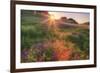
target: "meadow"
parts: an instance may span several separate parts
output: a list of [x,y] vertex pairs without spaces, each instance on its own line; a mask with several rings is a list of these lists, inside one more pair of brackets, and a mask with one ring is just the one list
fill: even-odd
[[74,25],[70,26],[66,25],[64,21],[61,21],[61,19],[58,20],[54,19],[52,15],[51,15],[46,11],[36,11],[26,10],[22,10],[21,13],[21,62],[23,63],[30,62],[39,62],[56,61],[62,61],[79,60],[84,60],[89,59],[89,24],[75,24],[75,28]]

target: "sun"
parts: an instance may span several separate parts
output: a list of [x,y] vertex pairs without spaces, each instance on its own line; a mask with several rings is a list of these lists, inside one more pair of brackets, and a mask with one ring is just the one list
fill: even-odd
[[49,12],[49,13],[51,16],[52,17],[53,15],[54,19],[56,19],[56,20],[60,18],[60,14],[56,12]]
[[52,14],[50,14],[48,18],[48,24],[51,25],[55,24],[55,16]]
[[55,20],[55,16],[52,14],[50,14],[49,17],[50,20],[53,21]]
[[48,29],[55,28],[56,28],[56,24],[57,26],[56,22],[56,18],[54,14],[50,14],[49,12],[49,14],[45,20],[44,19],[43,23],[47,24]]

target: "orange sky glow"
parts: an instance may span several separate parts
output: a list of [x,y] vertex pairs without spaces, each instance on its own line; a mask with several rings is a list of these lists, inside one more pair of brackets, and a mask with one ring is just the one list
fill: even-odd
[[85,13],[81,12],[83,13],[77,12],[49,12],[49,14],[54,15],[55,19],[60,19],[62,17],[73,18],[74,19],[79,23],[89,22],[90,20],[89,21],[90,17],[90,14],[89,13]]

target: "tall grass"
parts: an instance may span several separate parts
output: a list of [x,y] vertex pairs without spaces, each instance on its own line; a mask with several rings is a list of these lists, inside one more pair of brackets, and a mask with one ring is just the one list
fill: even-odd
[[[48,23],[44,24],[41,23],[43,19],[43,15],[42,17],[41,14],[33,14],[32,11],[30,12],[25,11],[25,12],[26,13],[22,12],[21,21],[21,61],[24,62],[31,62],[44,61],[67,60],[77,60],[88,59],[89,57],[89,29],[75,28],[57,28],[60,29],[55,32],[52,30],[55,30],[55,28],[52,28],[48,30],[45,25],[49,24]],[[72,33],[70,35],[66,35],[68,33]],[[62,33],[66,34],[64,35],[60,33]]]

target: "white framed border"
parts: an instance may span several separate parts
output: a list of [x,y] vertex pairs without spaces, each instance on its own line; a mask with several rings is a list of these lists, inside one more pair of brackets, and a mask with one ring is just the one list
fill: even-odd
[[[85,65],[94,64],[94,28],[93,30],[94,26],[94,11],[93,9],[79,8],[62,7],[45,6],[41,6],[37,5],[39,6],[35,5],[22,5],[18,4],[20,5],[16,5],[16,12],[15,17],[16,15],[16,21],[15,19],[16,23],[15,21],[16,26],[15,24],[16,28],[16,37],[15,41],[16,39],[16,45],[15,43],[16,47],[15,45],[16,50],[15,48],[16,56],[15,54],[16,58],[16,69],[19,69],[32,68],[50,67],[65,66],[70,66],[81,65]],[[21,60],[20,55],[21,57],[20,46],[21,46],[20,43],[21,43],[20,40],[20,35],[21,31],[20,33],[21,28],[20,30],[21,24],[21,20],[20,16],[21,18],[21,12],[20,14],[21,10],[21,9],[30,10],[35,10],[50,11],[63,11],[70,12],[68,11],[73,12],[86,12],[90,13],[90,36],[93,36],[89,38],[90,42],[90,46],[89,44],[90,48],[90,51],[89,56],[90,54],[90,59],[88,60],[71,61],[61,61],[47,62],[41,62],[27,63],[21,63]]]

